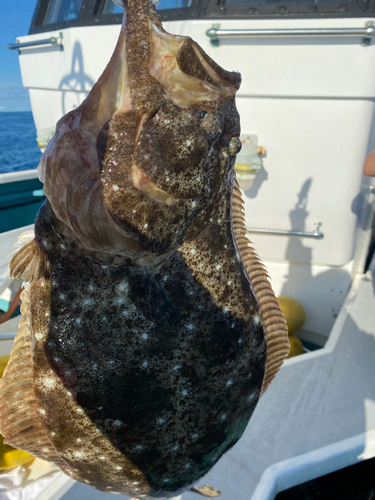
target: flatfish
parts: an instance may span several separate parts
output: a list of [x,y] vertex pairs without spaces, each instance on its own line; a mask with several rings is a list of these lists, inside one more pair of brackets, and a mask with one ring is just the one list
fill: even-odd
[[8,443],[54,463],[71,477],[104,491],[146,498],[175,496],[192,487],[241,437],[259,399],[275,375],[289,351],[286,325],[262,263],[247,238],[241,194],[234,173],[235,156],[240,148],[240,123],[234,100],[241,81],[240,73],[223,70],[190,37],[171,35],[164,30],[151,0],[129,0],[119,38],[110,62],[84,102],[62,118],[38,168],[47,199],[36,218],[34,233],[24,235],[10,265],[12,276],[26,280],[22,298],[22,317],[9,363],[0,384],[0,430]]

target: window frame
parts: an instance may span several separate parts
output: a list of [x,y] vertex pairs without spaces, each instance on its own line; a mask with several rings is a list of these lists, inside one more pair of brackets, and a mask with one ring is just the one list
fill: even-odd
[[[375,0],[362,0],[368,6],[363,10],[346,11],[339,8],[349,5],[362,5],[361,0],[349,1],[345,4],[336,0],[331,2],[318,4],[303,2],[276,2],[272,4],[252,5],[226,5],[224,0],[193,0],[189,7],[170,9],[162,9],[158,11],[161,21],[200,19],[220,20],[225,19],[304,19],[335,18],[355,18],[362,17],[368,19],[375,16]],[[121,24],[122,18],[122,13],[114,14],[102,14],[106,0],[83,0],[78,19],[49,24],[42,24],[48,7],[49,0],[38,0],[30,26],[29,34],[34,34],[81,26],[91,26]],[[332,12],[333,7],[340,10]]]

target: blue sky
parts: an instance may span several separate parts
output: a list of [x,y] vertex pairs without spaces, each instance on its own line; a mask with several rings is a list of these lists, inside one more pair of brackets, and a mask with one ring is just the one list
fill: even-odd
[[22,83],[17,51],[10,51],[7,47],[8,43],[15,43],[17,37],[28,34],[30,24],[37,0],[3,0],[1,3],[0,28],[0,111],[31,111],[29,99],[28,91],[22,87]]

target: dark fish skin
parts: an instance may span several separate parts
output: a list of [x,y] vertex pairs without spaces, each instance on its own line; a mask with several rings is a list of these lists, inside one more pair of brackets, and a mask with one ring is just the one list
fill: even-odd
[[82,105],[62,118],[40,165],[47,200],[35,219],[35,236],[16,253],[10,264],[12,275],[26,280],[21,321],[10,361],[0,385],[0,430],[9,443],[56,464],[68,475],[101,490],[147,498],[176,496],[194,485],[242,435],[260,397],[289,352],[286,324],[271,288],[263,264],[247,240],[241,196],[234,175],[235,156],[239,148],[239,119],[234,97],[240,83],[240,75],[222,70],[189,37],[176,37],[164,32],[151,1],[130,0],[118,43],[109,65]]

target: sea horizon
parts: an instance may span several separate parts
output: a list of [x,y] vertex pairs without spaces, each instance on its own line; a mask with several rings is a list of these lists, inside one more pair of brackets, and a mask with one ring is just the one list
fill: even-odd
[[35,169],[38,165],[42,154],[37,143],[37,133],[33,118],[32,111],[10,111],[0,110],[0,173],[14,172]]

